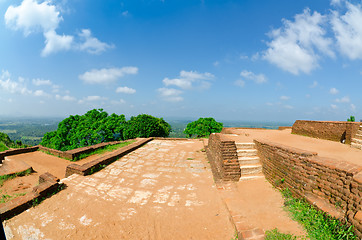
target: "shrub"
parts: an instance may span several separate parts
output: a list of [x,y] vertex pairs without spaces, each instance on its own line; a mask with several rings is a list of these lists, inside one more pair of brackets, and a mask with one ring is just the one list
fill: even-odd
[[188,137],[196,136],[197,137],[206,137],[213,133],[221,132],[222,128],[223,128],[223,124],[219,122],[216,122],[215,119],[211,118],[199,118],[198,120],[193,122],[189,123],[184,131],[184,133],[188,135]]
[[351,117],[346,120],[349,122],[355,122],[355,117],[353,116],[349,116]]

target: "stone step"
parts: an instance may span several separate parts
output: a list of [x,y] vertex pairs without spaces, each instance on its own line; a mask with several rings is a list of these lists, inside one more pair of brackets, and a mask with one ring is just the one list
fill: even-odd
[[251,164],[260,164],[260,158],[256,156],[251,156],[253,157],[240,157],[238,158],[239,162],[240,165]]
[[350,139],[353,140],[351,141],[358,144],[362,144],[362,140],[360,139],[354,138]]
[[362,150],[362,144],[358,144],[358,143],[351,142],[351,147],[355,148],[360,149]]
[[254,149],[255,147],[255,143],[236,143],[237,150],[238,149]]
[[239,157],[255,156],[257,156],[257,150],[255,149],[238,149],[237,152]]
[[261,164],[255,164],[251,165],[252,164],[248,165],[241,165],[240,167],[241,171],[241,175],[250,174],[258,174],[262,172],[262,168]]
[[244,181],[256,179],[265,178],[263,174],[261,173],[257,174],[246,174],[242,175],[239,179],[239,181]]

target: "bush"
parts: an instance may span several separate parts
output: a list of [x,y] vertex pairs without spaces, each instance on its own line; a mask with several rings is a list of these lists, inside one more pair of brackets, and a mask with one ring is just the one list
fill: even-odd
[[353,116],[349,116],[351,117],[346,120],[349,122],[355,122],[355,117]]
[[198,120],[193,122],[189,123],[184,131],[184,133],[188,135],[188,137],[196,136],[197,137],[206,137],[210,135],[212,133],[216,133],[221,132],[222,128],[223,128],[223,124],[219,122],[216,122],[215,119],[211,118],[199,118]]
[[165,121],[161,118],[157,118],[150,115],[145,114],[141,114],[132,118],[128,121],[126,123],[124,127],[123,134],[123,139],[131,139],[139,137],[147,138],[148,137],[168,137],[171,131],[171,126]]

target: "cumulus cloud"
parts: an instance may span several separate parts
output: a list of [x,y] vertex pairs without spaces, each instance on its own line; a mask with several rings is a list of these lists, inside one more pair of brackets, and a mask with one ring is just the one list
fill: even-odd
[[309,73],[318,66],[319,52],[326,55],[333,57],[334,53],[331,49],[332,39],[325,37],[326,32],[322,26],[326,23],[327,19],[326,17],[317,12],[311,13],[310,9],[305,9],[303,13],[295,15],[294,21],[283,19],[283,27],[270,32],[269,36],[273,39],[267,43],[269,48],[264,52],[262,57],[266,60],[282,69],[298,76],[299,72]]
[[240,73],[240,77],[241,76],[246,79],[251,80],[258,84],[261,84],[267,82],[267,79],[264,74],[256,74],[252,72],[245,70],[244,70]]
[[35,86],[39,86],[48,85],[48,86],[52,85],[52,82],[49,80],[37,79],[33,79],[32,82]]
[[51,96],[42,90],[37,90],[35,91],[34,92],[34,96],[39,97],[49,97]]
[[136,90],[132,88],[126,87],[126,86],[124,87],[118,87],[116,90],[117,94],[118,93],[133,94],[136,93]]
[[234,83],[236,86],[243,87],[245,86],[245,81],[244,81],[240,79],[238,81],[237,79]]
[[97,101],[106,100],[107,98],[95,95],[93,96],[89,96],[85,97],[77,102],[81,104],[83,103],[88,102],[93,102]]
[[334,95],[340,93],[338,92],[340,91],[335,88],[331,88],[329,92],[329,93]]
[[84,73],[84,74],[79,75],[79,79],[83,81],[88,84],[108,84],[114,82],[118,79],[125,76],[126,75],[133,75],[138,73],[138,68],[136,67],[123,67],[121,68],[109,68],[97,69],[93,69]]
[[74,101],[78,100],[76,98],[69,95],[62,96],[57,94],[56,96],[55,96],[57,100],[70,101]]
[[182,93],[182,91],[180,90],[175,89],[171,88],[159,88],[158,91],[163,99],[167,101],[174,102],[178,102],[183,100],[184,99],[180,96]]
[[337,100],[334,100],[339,103],[349,103],[350,102],[350,98],[347,96],[344,97],[335,99]]
[[84,42],[79,46],[79,49],[82,51],[86,51],[91,54],[99,54],[105,51],[110,48],[112,48],[115,46],[102,42],[96,38],[92,36],[91,31],[88,29],[83,29],[81,33],[79,35]]
[[15,81],[11,79],[11,76],[9,72],[3,70],[0,76],[0,91],[1,89],[3,90],[10,93],[15,93],[23,95],[30,94],[33,92],[30,90],[23,84],[24,80],[21,78],[18,79],[18,81]]
[[202,88],[206,88],[210,87],[210,83],[206,81],[213,79],[215,76],[212,74],[207,72],[203,73],[199,73],[195,71],[183,71],[185,70],[181,71],[179,77],[177,78],[172,79],[166,78],[163,79],[163,83],[167,86],[173,85],[178,87],[182,89],[191,89],[194,87],[193,84],[198,83],[198,87]]
[[63,35],[58,34],[56,30],[63,19],[60,15],[60,12],[55,5],[53,5],[51,1],[45,1],[39,4],[37,0],[23,0],[19,6],[9,6],[4,16],[5,20],[6,26],[14,30],[20,30],[24,32],[25,37],[34,32],[43,32],[45,39],[45,46],[41,53],[42,56],[45,57],[51,54],[62,51],[77,50],[85,51],[92,54],[98,54],[113,46],[107,44],[100,41],[91,35],[91,31],[88,29],[83,29],[79,35],[80,43],[75,43],[74,36],[62,34]]
[[281,95],[280,100],[285,101],[289,100],[291,98],[288,96],[282,96]]
[[347,11],[344,15],[340,15],[337,11],[333,11],[333,16],[331,22],[333,31],[334,31],[338,46],[342,54],[346,56],[352,60],[358,59],[362,59],[362,24],[361,26],[362,18],[362,9],[360,4],[354,5],[348,2],[346,2]]

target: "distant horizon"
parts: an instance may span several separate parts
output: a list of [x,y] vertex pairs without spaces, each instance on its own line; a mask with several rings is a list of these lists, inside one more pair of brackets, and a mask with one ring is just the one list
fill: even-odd
[[352,115],[358,120],[362,118],[362,41],[362,30],[359,23],[362,18],[361,0],[299,1],[268,0],[254,1],[202,1],[135,0],[113,1],[93,1],[0,0],[0,36],[2,43],[0,47],[0,115],[10,117],[55,117],[64,118],[70,115],[83,114],[90,109],[102,108],[109,113],[124,114],[128,117],[144,113],[156,116],[195,119],[202,117],[243,121],[263,120],[292,122],[298,119],[344,121]]

